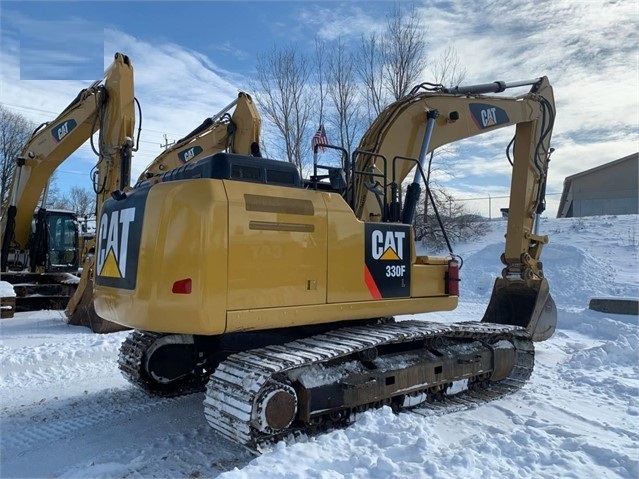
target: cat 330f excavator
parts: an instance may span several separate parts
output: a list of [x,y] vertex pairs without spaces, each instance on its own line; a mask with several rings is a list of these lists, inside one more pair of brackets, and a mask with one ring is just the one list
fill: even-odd
[[[518,389],[530,376],[534,361],[533,341],[547,340],[555,330],[556,311],[539,258],[548,238],[538,233],[537,226],[543,207],[555,109],[552,89],[546,77],[508,84],[501,82],[449,89],[425,84],[383,110],[341,168],[316,165],[312,176],[304,181],[290,162],[223,153],[176,168],[105,203],[98,233],[95,308],[105,319],[134,328],[121,347],[118,366],[130,381],[152,394],[177,395],[205,389],[204,412],[208,423],[220,434],[252,449],[295,432],[313,433],[348,423],[360,411],[387,404],[396,410],[413,407],[444,408],[489,400]],[[502,276],[496,280],[488,308],[481,321],[443,324],[392,316],[450,310],[457,307],[459,292],[459,264],[455,256],[417,256],[411,224],[424,179],[423,168],[428,154],[442,145],[511,125],[516,125],[512,155],[512,179]],[[529,91],[519,96],[491,95],[513,87],[526,87]],[[413,168],[416,176],[406,189],[402,184]]]

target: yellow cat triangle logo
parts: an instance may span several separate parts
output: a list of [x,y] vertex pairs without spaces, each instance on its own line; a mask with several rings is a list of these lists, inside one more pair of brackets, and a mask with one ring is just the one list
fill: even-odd
[[397,254],[392,248],[387,248],[386,250],[380,258],[380,260],[399,260],[401,259]]
[[100,273],[99,272],[100,276],[119,278],[123,278],[121,273],[114,254],[113,249],[111,249],[108,254],[103,267]]

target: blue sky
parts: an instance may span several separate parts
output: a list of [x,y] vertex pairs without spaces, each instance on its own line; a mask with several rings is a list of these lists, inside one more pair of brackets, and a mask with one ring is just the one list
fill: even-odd
[[[253,74],[257,56],[275,45],[294,44],[309,51],[316,36],[329,42],[339,37],[356,43],[361,35],[382,29],[392,2],[376,1],[327,2],[305,1],[184,1],[37,2],[21,0],[0,3],[0,103],[38,123],[51,120],[88,84],[102,77],[116,50],[130,55],[135,69],[136,94],[143,108],[143,132],[133,166],[134,178],[161,150],[165,134],[169,142],[178,139],[233,100],[239,90],[248,90],[247,79]],[[589,0],[506,0],[500,1],[450,0],[415,3],[427,33],[429,59],[434,59],[449,46],[455,47],[467,72],[466,83],[480,83],[498,80],[514,81],[547,75],[554,85],[558,113],[553,139],[554,153],[549,186],[549,215],[555,215],[564,177],[627,155],[639,149],[639,41],[638,1]],[[455,172],[440,179],[458,198],[507,196],[510,174],[503,152],[512,132],[501,132],[461,142]],[[61,166],[58,184],[63,190],[75,184],[90,188],[89,172],[96,159],[87,144]],[[505,198],[492,201],[492,216],[508,203]],[[488,201],[480,200],[468,204],[486,213]],[[429,70],[424,71],[424,81],[429,81]]]

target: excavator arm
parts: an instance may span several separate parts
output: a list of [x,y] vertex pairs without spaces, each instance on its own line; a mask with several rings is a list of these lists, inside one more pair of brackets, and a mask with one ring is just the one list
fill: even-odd
[[[36,223],[35,238],[30,237],[34,211],[56,168],[97,132],[98,136],[98,148],[92,145],[99,158],[94,173],[94,184],[96,196],[96,213],[99,221],[103,204],[112,194],[129,188],[135,117],[135,107],[133,69],[130,58],[117,52],[112,63],[105,72],[103,80],[94,82],[89,88],[83,90],[55,120],[40,127],[32,136],[17,159],[15,172],[12,179],[7,210],[3,211],[1,228],[2,238],[1,260],[3,273],[7,271],[9,252],[14,252],[14,256],[29,258],[31,273],[45,273],[28,276],[16,272],[16,282],[22,283],[24,278],[33,283],[28,285],[23,302],[27,305],[33,297],[41,296],[40,291],[55,291],[56,306],[62,298],[67,303],[67,311],[72,324],[90,324],[94,330],[104,330],[102,325],[107,323],[98,318],[93,309],[92,294],[93,255],[88,255],[84,260],[82,275],[69,301],[69,278],[48,274],[46,259],[48,250],[44,208],[40,208]],[[79,303],[85,306],[78,310]],[[93,328],[93,323],[100,326]]]
[[[139,182],[152,178],[180,166],[190,161],[196,161],[216,153],[226,151],[245,155],[260,156],[259,139],[261,124],[261,118],[250,96],[246,93],[240,92],[237,98],[214,116],[206,119],[196,128],[158,156],[147,166],[138,179]],[[234,110],[232,116],[228,113],[234,106]]]
[[[548,238],[537,233],[538,218],[545,206],[545,193],[548,165],[551,152],[550,142],[555,113],[553,91],[546,76],[538,79],[509,84],[498,82],[453,89],[437,88],[433,91],[416,92],[394,103],[382,112],[363,137],[353,161],[351,201],[357,217],[363,220],[399,221],[411,224],[424,177],[423,170],[428,155],[440,146],[509,126],[515,126],[510,199],[505,251],[501,258],[505,266],[501,278],[496,281],[495,288],[485,319],[490,322],[516,324],[529,328],[536,340],[544,340],[552,334],[556,320],[556,313],[540,261],[541,250]],[[531,86],[529,93],[514,97],[490,96],[485,93],[499,93],[510,87]],[[405,179],[415,169],[413,182],[408,186],[403,204],[399,192]],[[376,178],[391,178],[390,182],[382,183]]]
[[[96,231],[105,232],[100,226],[102,214],[102,207],[105,201],[113,195],[118,195],[130,188],[131,164],[134,143],[135,117],[135,105],[133,67],[128,57],[116,52],[114,62],[105,74],[103,107],[96,111],[96,117],[100,125],[99,138],[99,158],[96,168],[94,183],[97,195],[96,206]],[[79,284],[68,303],[65,311],[69,319],[69,323],[89,326],[94,332],[107,332],[124,329],[118,325],[105,321],[96,314],[93,304],[93,281],[95,258],[91,253],[85,259]],[[88,250],[95,244],[88,244]]]

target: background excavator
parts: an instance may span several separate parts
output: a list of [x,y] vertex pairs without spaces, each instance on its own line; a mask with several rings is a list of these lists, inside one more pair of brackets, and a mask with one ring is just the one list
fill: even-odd
[[[16,311],[44,309],[66,309],[70,324],[86,325],[96,332],[110,332],[125,328],[98,317],[93,307],[93,286],[94,242],[90,239],[84,245],[75,212],[45,209],[46,188],[57,167],[98,131],[99,137],[96,152],[99,157],[94,176],[94,185],[97,196],[96,207],[98,218],[103,203],[113,192],[128,190],[131,177],[130,171],[135,123],[133,69],[130,58],[117,52],[114,61],[105,72],[104,79],[81,91],[56,119],[42,125],[35,131],[17,159],[6,210],[2,212],[1,235],[2,279],[11,283],[16,291]],[[215,116],[207,119],[197,128],[160,155],[147,167],[141,179],[221,151],[259,155],[260,118],[249,95],[240,92],[237,99]],[[80,265],[84,266],[81,277],[77,276]],[[235,106],[232,117],[227,112]]]
[[[77,276],[82,246],[79,241],[79,225],[73,213],[48,210],[44,209],[45,191],[56,168],[98,131],[98,147],[94,149],[99,157],[94,176],[97,197],[96,206],[99,212],[104,201],[111,193],[129,187],[130,169],[135,123],[135,105],[132,64],[126,55],[116,53],[114,60],[105,72],[103,81],[96,81],[89,88],[82,90],[56,119],[38,127],[18,157],[9,192],[9,200],[6,210],[2,212],[1,234],[2,279],[15,285],[17,311],[46,308],[61,309],[66,305],[70,297],[86,284],[90,269],[85,267],[81,281]],[[43,201],[35,216],[34,212],[41,197]],[[112,324],[115,329],[123,329],[118,325]]]
[[[539,258],[548,238],[537,231],[544,200],[555,111],[552,89],[546,77],[509,84],[499,82],[451,89],[425,84],[385,109],[367,131],[353,155],[343,152],[344,164],[332,167],[315,163],[313,175],[305,180],[290,162],[222,153],[172,169],[105,203],[98,232],[95,296],[96,311],[107,320],[135,329],[120,347],[119,366],[126,378],[151,394],[173,396],[206,389],[204,411],[208,423],[220,434],[251,449],[299,431],[312,433],[348,423],[359,412],[386,404],[397,410],[428,404],[450,405],[454,393],[455,405],[482,402],[519,389],[530,376],[534,363],[534,342],[548,339],[556,327],[556,309]],[[455,256],[417,256],[411,224],[424,180],[423,167],[430,152],[442,145],[498,129],[515,124],[512,157],[512,181],[502,276],[496,280],[490,303],[482,321],[445,324],[414,320],[395,321],[392,316],[451,310],[457,307],[459,292],[459,262]],[[490,95],[515,86],[530,89],[520,96]],[[404,181],[413,169],[414,180],[404,189]]]
[[[159,155],[148,165],[138,178],[138,182],[144,181],[160,175],[191,161],[196,161],[220,152],[228,152],[261,157],[260,144],[261,118],[250,96],[244,92],[240,92],[237,98],[214,116],[206,119],[196,128]],[[234,108],[232,116],[227,112]]]

